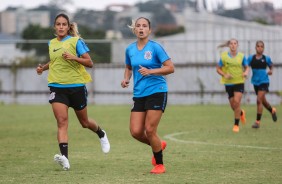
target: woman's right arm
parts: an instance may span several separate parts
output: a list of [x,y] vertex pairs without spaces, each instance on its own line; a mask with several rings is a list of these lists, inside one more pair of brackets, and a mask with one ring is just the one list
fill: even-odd
[[41,75],[43,72],[44,71],[49,69],[49,65],[50,61],[48,63],[44,64],[45,65],[40,64],[37,66],[36,71],[38,75]]
[[129,85],[130,79],[132,75],[132,67],[128,65],[126,65],[124,74],[124,78],[121,82],[121,87],[124,88],[128,87]]

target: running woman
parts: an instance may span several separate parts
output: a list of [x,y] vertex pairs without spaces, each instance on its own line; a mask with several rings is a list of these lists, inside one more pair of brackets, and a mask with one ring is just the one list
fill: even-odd
[[125,53],[125,67],[124,78],[121,82],[122,89],[129,86],[130,79],[133,73],[133,102],[134,104],[131,110],[130,123],[130,132],[133,137],[134,138],[142,143],[149,145],[151,148],[153,153],[152,162],[153,168],[150,172],[154,174],[160,174],[165,173],[166,170],[163,161],[163,151],[166,146],[166,142],[161,140],[157,133],[157,129],[163,113],[164,113],[167,102],[167,95],[168,89],[166,80],[164,76],[174,72],[174,65],[167,53],[160,44],[149,39],[149,36],[151,32],[151,24],[149,19],[141,17],[134,21],[130,27],[137,38],[137,41],[128,46]]
[[238,52],[238,40],[235,39],[231,39],[226,42],[218,46],[220,48],[225,47],[229,47],[229,51],[221,53],[221,56],[216,68],[218,74],[222,76],[221,83],[225,85],[226,93],[227,91],[229,102],[231,107],[234,112],[234,121],[233,132],[238,133],[239,131],[239,125],[240,119],[244,125],[246,121],[245,111],[240,107],[241,103],[242,96],[244,92],[244,85],[245,79],[248,74],[248,65],[247,60],[243,53]]
[[76,23],[70,23],[69,18],[66,14],[60,14],[56,16],[54,23],[54,27],[57,37],[49,41],[49,48],[50,62],[44,65],[39,65],[36,70],[39,75],[44,71],[49,69],[48,78],[48,85],[50,89],[49,103],[52,105],[53,112],[57,122],[57,138],[60,150],[60,154],[56,154],[53,160],[63,167],[64,170],[70,170],[70,165],[68,157],[68,111],[69,107],[73,108],[76,115],[82,127],[87,128],[94,132],[98,135],[103,152],[107,154],[110,150],[110,145],[105,131],[100,128],[94,120],[88,118],[87,109],[87,90],[85,84],[92,81],[91,77],[86,70],[85,67],[93,68],[93,63],[88,53],[89,49],[82,39],[80,37],[78,32]]
[[257,111],[256,120],[252,126],[252,128],[258,128],[260,127],[260,123],[263,111],[263,107],[264,107],[271,113],[273,121],[275,122],[277,121],[276,108],[272,107],[269,103],[266,98],[266,93],[269,92],[269,75],[272,75],[273,71],[273,64],[271,58],[268,56],[263,54],[264,52],[264,42],[260,40],[256,42],[256,54],[249,56],[248,61],[249,66],[252,68],[252,76],[251,81],[254,87],[255,92],[257,96]]

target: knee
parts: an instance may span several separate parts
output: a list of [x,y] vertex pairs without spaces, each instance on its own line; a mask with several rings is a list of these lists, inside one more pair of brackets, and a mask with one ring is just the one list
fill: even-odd
[[257,102],[257,106],[258,105],[262,104],[262,100],[261,99],[257,99],[256,104]]
[[83,129],[84,128],[89,128],[89,124],[88,121],[81,121],[80,123]]
[[57,117],[57,122],[58,128],[63,128],[67,126],[68,118],[66,117],[60,116],[62,117]]
[[142,132],[132,129],[130,131],[132,137],[136,139],[138,139],[143,136]]
[[156,130],[155,129],[151,127],[147,127],[146,130],[146,134],[148,138],[152,137],[156,134]]

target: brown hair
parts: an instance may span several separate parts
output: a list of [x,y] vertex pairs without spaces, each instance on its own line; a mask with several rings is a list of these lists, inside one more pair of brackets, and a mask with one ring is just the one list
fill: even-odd
[[74,37],[78,37],[81,38],[81,37],[78,31],[78,27],[76,23],[74,22],[70,23],[69,17],[65,14],[63,13],[61,13],[57,15],[54,22],[54,26],[55,26],[56,20],[60,17],[62,17],[66,19],[68,24],[70,28],[68,32],[68,34]]
[[238,40],[233,38],[229,40],[224,42],[217,46],[217,48],[229,47],[229,45],[231,41],[231,40],[235,40],[238,44]]

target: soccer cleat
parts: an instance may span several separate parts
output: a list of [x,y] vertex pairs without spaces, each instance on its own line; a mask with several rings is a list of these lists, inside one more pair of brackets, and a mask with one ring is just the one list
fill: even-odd
[[69,160],[63,155],[56,154],[54,157],[54,161],[63,167],[64,170],[69,170],[70,168]]
[[238,125],[234,125],[233,127],[233,131],[234,133],[238,133],[239,131],[239,126]]
[[166,170],[163,164],[159,164],[155,166],[154,167],[150,172],[150,173],[155,174],[160,174],[165,173]]
[[240,117],[240,119],[243,125],[244,124],[246,123],[246,114],[244,110],[242,109],[241,111],[242,113]]
[[103,152],[106,153],[108,153],[110,150],[110,144],[108,139],[107,136],[106,132],[103,130],[102,130],[104,133],[104,137],[100,138],[101,147]]
[[260,126],[260,122],[259,121],[255,121],[255,122],[252,126],[252,128],[259,128]]
[[276,122],[277,121],[276,108],[273,107],[272,109],[272,113],[271,111],[273,121]]
[[[162,140],[164,141],[161,141],[161,147],[163,151],[165,149],[167,145],[166,141]],[[153,155],[152,158],[151,162],[153,166],[154,166],[158,165],[156,163],[155,157]]]

